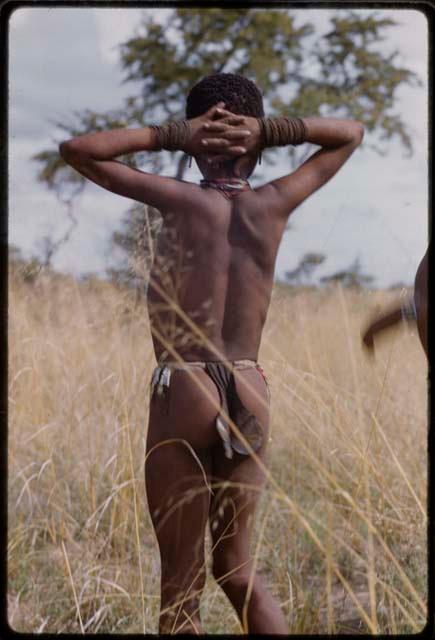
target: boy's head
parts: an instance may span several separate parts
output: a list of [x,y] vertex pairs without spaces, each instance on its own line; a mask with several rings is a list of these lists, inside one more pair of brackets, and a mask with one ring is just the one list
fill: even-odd
[[[264,117],[263,98],[255,83],[241,75],[226,73],[208,75],[192,87],[187,97],[186,106],[186,115],[187,119],[195,118],[203,114],[209,109],[222,100],[225,104],[225,109],[239,115],[258,117]],[[211,169],[207,163],[207,154],[202,154],[195,159],[201,171],[206,177],[211,177],[216,173],[216,169]],[[244,177],[248,177],[255,167],[258,157],[243,156]],[[236,160],[230,159],[221,166],[225,174],[232,174]]]
[[221,101],[225,102],[225,108],[230,111],[238,115],[244,115],[254,117],[264,117],[263,100],[262,96],[256,85],[251,81],[243,76],[229,73],[222,73],[206,76],[192,88],[188,94],[186,106],[186,117],[189,119],[197,117],[201,115],[214,105]]

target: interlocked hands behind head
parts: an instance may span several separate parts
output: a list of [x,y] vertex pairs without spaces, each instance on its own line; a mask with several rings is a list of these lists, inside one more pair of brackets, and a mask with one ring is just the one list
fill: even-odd
[[210,164],[214,164],[255,151],[260,152],[260,127],[256,118],[234,114],[224,109],[224,104],[222,101],[210,109],[203,115],[188,121],[190,132],[183,150],[190,155],[196,156],[204,153],[208,154]]

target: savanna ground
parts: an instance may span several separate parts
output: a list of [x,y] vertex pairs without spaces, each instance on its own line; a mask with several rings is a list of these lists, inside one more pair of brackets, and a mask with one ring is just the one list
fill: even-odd
[[[384,306],[400,295],[399,291],[346,290],[338,287],[318,290],[297,289],[276,285],[259,356],[269,378],[272,397],[272,437],[269,450],[270,480],[258,508],[252,551],[287,616],[291,633],[361,632],[398,634],[421,631],[426,622],[427,543],[426,538],[427,428],[427,364],[414,328],[400,327],[378,344],[375,359],[369,359],[360,347],[360,331],[376,305]],[[145,306],[129,292],[95,279],[80,283],[69,277],[43,274],[26,280],[12,269],[9,292],[9,418],[8,620],[13,629],[24,632],[157,633],[159,598],[159,558],[146,504],[143,470],[149,396],[148,387],[154,361]],[[209,576],[202,602],[202,616],[207,633],[242,633],[236,616],[219,587]]]

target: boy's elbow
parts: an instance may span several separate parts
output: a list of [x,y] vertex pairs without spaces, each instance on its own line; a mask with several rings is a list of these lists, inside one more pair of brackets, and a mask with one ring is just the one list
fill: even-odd
[[363,139],[365,130],[363,125],[360,121],[355,121],[354,124],[354,130],[353,137],[357,146],[360,145]]
[[58,147],[60,155],[64,161],[70,164],[75,161],[83,160],[83,153],[77,145],[76,141],[73,137],[72,139],[61,142]]
[[70,156],[73,149],[72,140],[67,140],[60,143],[58,149],[59,151],[59,155],[65,160]]

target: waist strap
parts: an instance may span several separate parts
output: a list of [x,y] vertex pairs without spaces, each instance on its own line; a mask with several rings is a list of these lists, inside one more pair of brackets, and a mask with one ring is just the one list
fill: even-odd
[[[168,367],[171,371],[176,370],[184,370],[192,368],[197,368],[206,369],[208,362],[202,361],[186,361],[181,363],[179,362],[165,361],[167,362],[160,362],[156,368],[162,369],[160,368]],[[228,361],[211,361],[210,364],[217,364],[225,366],[230,370],[237,370],[254,367],[257,367],[258,363],[256,361],[249,359],[240,359],[242,360]]]

